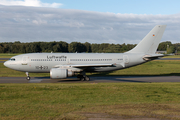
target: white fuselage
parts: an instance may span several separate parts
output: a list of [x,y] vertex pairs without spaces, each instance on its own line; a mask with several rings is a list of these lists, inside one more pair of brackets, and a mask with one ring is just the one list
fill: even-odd
[[19,71],[37,73],[37,72],[41,73],[50,72],[50,71],[53,67],[66,65],[67,66],[71,67],[71,65],[91,65],[98,64],[96,65],[107,64],[113,64],[113,66],[107,67],[108,66],[102,67],[85,67],[82,69],[86,72],[100,72],[117,70],[129,67],[140,64],[146,62],[143,58],[144,54],[139,53],[135,54],[129,53],[33,53],[29,54],[24,54],[12,57],[12,58],[4,63],[4,65],[12,69]]

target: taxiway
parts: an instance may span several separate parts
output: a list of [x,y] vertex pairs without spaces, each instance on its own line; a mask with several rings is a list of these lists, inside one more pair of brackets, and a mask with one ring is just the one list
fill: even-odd
[[32,80],[29,81],[24,78],[26,77],[0,77],[0,84],[5,83],[109,83],[109,82],[113,83],[122,82],[145,83],[162,82],[180,82],[180,76],[93,76],[89,78],[92,80],[88,81],[81,81],[75,77],[71,77],[67,79],[51,79],[48,77],[35,77],[30,79]]

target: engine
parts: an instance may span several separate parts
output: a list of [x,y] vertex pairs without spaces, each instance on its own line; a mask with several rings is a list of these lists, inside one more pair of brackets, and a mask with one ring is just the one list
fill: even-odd
[[69,77],[74,75],[74,73],[70,71],[66,70],[68,69],[56,68],[52,68],[50,71],[50,77],[53,79],[61,79]]

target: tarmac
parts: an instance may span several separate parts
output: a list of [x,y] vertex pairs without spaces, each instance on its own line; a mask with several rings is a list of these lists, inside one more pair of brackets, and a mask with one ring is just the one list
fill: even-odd
[[10,59],[8,58],[0,58],[0,63],[4,63],[6,61]]
[[166,82],[180,82],[180,76],[92,76],[91,78],[90,76],[90,81],[81,81],[75,77],[71,77],[66,79],[52,79],[48,77],[34,77],[30,79],[32,80],[26,80],[26,77],[0,77],[0,84],[7,83],[117,83],[122,82],[139,83],[149,83]]

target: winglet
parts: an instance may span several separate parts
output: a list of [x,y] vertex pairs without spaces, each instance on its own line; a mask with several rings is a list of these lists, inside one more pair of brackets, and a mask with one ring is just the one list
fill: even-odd
[[156,25],[143,39],[138,45],[131,50],[125,53],[142,53],[151,54],[155,54],[155,53],[157,49],[161,39],[166,27],[166,25]]

